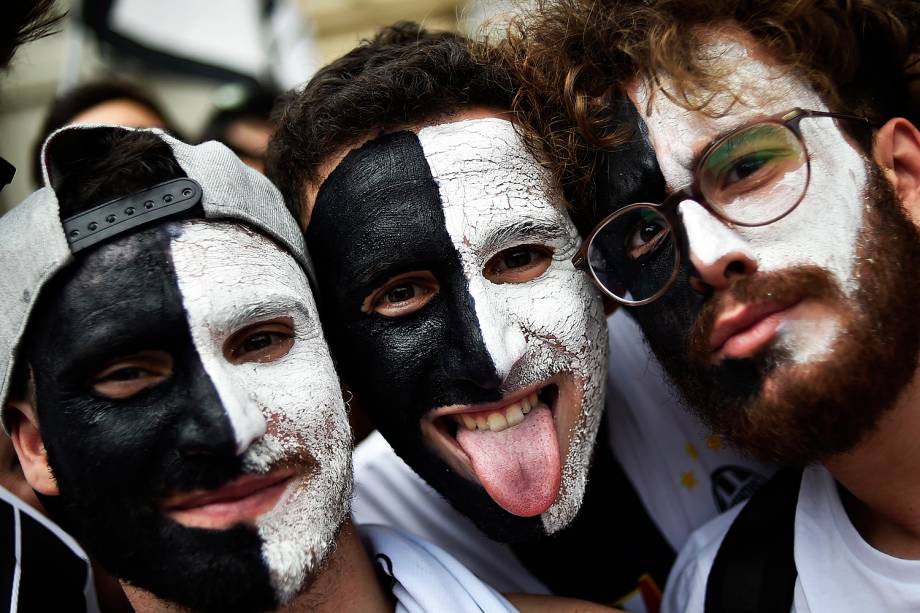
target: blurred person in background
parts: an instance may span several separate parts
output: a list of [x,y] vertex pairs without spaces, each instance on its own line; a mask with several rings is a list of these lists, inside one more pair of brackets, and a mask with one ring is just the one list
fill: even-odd
[[151,93],[144,90],[141,86],[124,81],[107,79],[79,85],[56,98],[51,104],[33,147],[33,178],[35,186],[41,186],[41,149],[46,137],[63,126],[77,124],[96,124],[117,125],[134,128],[160,128],[178,136],[175,126]]
[[[6,71],[19,45],[42,38],[53,33],[56,26],[64,15],[53,11],[54,0],[8,0],[4,5],[3,17],[0,21],[0,72]],[[16,171],[15,167],[4,159],[0,157],[0,190],[11,182]]]
[[4,4],[3,18],[0,22],[0,71],[6,70],[19,46],[24,43],[36,40],[53,33],[63,15],[54,11],[55,0],[7,0]]
[[239,84],[232,84],[220,87],[214,95],[216,110],[207,120],[200,137],[200,142],[215,140],[224,144],[237,154],[244,163],[260,172],[264,173],[264,157],[273,128],[270,120],[272,111],[278,92],[263,87],[247,86]]

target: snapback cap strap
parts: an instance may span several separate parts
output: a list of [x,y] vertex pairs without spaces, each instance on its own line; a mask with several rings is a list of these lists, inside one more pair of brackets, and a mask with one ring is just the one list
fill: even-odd
[[185,212],[201,202],[202,189],[195,180],[188,178],[180,178],[161,183],[142,191],[107,202],[63,220],[63,229],[72,253],[76,253],[109,238],[158,220]]

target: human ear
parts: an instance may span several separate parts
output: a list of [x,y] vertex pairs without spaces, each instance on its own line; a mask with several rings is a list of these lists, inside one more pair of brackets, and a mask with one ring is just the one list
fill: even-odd
[[10,435],[26,479],[30,486],[38,493],[49,496],[59,495],[59,489],[48,462],[48,455],[34,415],[33,407],[28,402],[20,400],[9,400],[4,408],[4,412],[8,417],[11,431]]
[[920,131],[909,121],[903,118],[894,118],[886,123],[876,134],[873,150],[874,159],[881,167],[892,184],[905,210],[911,217],[916,225],[920,226]]

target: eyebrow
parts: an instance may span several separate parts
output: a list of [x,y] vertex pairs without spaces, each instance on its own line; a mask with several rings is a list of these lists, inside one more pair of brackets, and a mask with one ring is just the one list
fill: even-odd
[[311,317],[309,309],[304,301],[296,297],[288,295],[271,294],[259,296],[259,302],[240,306],[235,306],[232,312],[220,323],[232,331],[257,322],[264,321],[293,313],[301,314],[315,327],[315,318]]
[[492,231],[488,233],[477,249],[484,251],[493,251],[502,249],[510,245],[534,242],[550,242],[570,238],[569,234],[563,226],[545,221],[539,220],[529,220],[525,221],[519,221]]

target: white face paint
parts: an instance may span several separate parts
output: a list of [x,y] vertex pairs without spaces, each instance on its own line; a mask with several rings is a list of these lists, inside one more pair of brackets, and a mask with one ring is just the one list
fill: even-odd
[[[286,602],[301,591],[304,582],[328,556],[338,530],[348,513],[351,493],[351,435],[337,377],[321,329],[317,311],[306,276],[294,258],[266,238],[235,224],[191,221],[181,224],[181,232],[172,242],[171,253],[194,344],[224,406],[237,437],[237,450],[248,473],[266,473],[279,466],[308,462],[309,473],[297,475],[271,511],[257,518],[256,525],[263,542],[263,554],[280,602]],[[273,362],[232,364],[224,355],[224,343],[236,332],[247,326],[280,317],[292,319],[296,338],[288,353]]]
[[[830,272],[846,295],[851,295],[858,283],[853,274],[859,233],[862,227],[867,175],[864,157],[830,118],[808,118],[799,123],[812,162],[809,188],[797,208],[783,219],[765,226],[749,228],[727,226],[693,201],[684,201],[677,207],[687,230],[691,257],[708,266],[731,253],[746,255],[763,272],[781,270],[796,265],[815,265]],[[692,182],[693,158],[718,136],[747,123],[799,108],[824,111],[828,109],[814,89],[796,75],[756,59],[744,44],[728,36],[703,47],[703,56],[726,75],[726,87],[707,109],[718,117],[687,110],[645,82],[637,84],[630,93],[649,130],[650,139],[669,190],[677,189]],[[789,321],[780,330],[780,341],[786,345],[795,361],[805,361],[820,356],[831,347],[838,325],[815,326]],[[668,78],[661,77],[661,86],[666,90],[672,86]],[[732,105],[736,95],[740,102]]]
[[[551,188],[550,178],[526,150],[510,121],[488,117],[428,127],[417,133],[433,176],[439,186],[447,230],[462,261],[485,344],[507,391],[520,390],[561,373],[571,374],[576,386],[576,414],[558,438],[563,456],[561,493],[541,518],[548,534],[568,525],[579,509],[584,491],[588,467],[603,406],[607,355],[606,325],[601,298],[586,275],[570,263],[581,241],[557,190]],[[545,273],[527,282],[495,284],[483,275],[485,264],[500,251],[522,245],[542,245],[553,249],[552,261]],[[561,416],[556,414],[556,426],[559,433]]]

